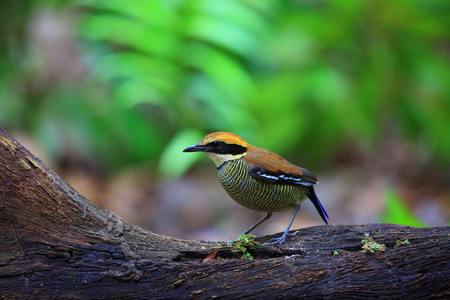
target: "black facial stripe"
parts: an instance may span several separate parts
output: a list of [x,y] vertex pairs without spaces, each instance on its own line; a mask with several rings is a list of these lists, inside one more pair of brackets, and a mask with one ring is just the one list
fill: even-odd
[[213,142],[206,144],[205,147],[207,148],[207,152],[209,152],[219,154],[229,154],[233,155],[242,154],[246,152],[247,148],[243,146],[235,144],[229,144],[224,142],[218,141],[213,141]]

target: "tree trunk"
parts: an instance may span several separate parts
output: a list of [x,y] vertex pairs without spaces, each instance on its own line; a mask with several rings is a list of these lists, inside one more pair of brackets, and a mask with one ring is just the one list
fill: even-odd
[[[161,236],[124,222],[113,212],[100,209],[76,191],[0,128],[0,298],[5,299],[55,298],[88,299],[161,299],[221,298],[232,299],[346,298],[432,299],[450,297],[450,227],[418,228],[388,224],[334,225],[305,228],[280,246],[261,246],[249,251],[254,260],[245,260],[230,247],[218,247],[216,242],[190,241]],[[362,241],[367,232],[374,241],[386,245],[386,250],[370,254],[362,252]],[[255,239],[262,243],[272,237]],[[410,243],[399,243],[407,239]]]

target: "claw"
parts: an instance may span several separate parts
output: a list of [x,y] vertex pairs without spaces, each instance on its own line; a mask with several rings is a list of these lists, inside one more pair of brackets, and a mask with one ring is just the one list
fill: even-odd
[[267,242],[262,245],[274,245],[283,243],[285,241],[286,237],[284,235],[278,238],[274,238],[270,239],[270,242]]
[[287,236],[289,237],[296,236],[299,232],[300,231],[296,231],[292,233],[288,233]]
[[286,237],[291,237],[297,235],[298,231],[296,231],[292,233],[283,234],[282,236],[278,238],[274,238],[270,239],[270,241],[263,244],[264,245],[271,245],[282,244],[286,239]]

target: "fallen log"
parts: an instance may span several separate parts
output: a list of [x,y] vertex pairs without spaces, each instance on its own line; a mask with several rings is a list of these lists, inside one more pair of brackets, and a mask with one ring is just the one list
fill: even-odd
[[[284,299],[299,298],[332,299],[380,298],[391,299],[450,299],[450,227],[418,228],[389,224],[371,224],[319,226],[301,229],[298,234],[279,246],[260,246],[247,251],[253,260],[243,259],[233,246],[219,246],[217,242],[183,240],[159,235],[125,222],[113,212],[100,209],[79,193],[4,131],[0,128],[0,299],[58,298],[65,299],[194,299],[210,298],[231,299]],[[256,238],[261,244],[274,236]],[[368,242],[386,247],[369,248]]]

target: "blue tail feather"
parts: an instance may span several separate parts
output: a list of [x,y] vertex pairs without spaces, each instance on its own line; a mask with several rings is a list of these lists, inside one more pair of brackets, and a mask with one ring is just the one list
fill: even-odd
[[327,219],[329,219],[329,217],[327,213],[321,203],[316,194],[313,186],[310,186],[309,188],[309,192],[308,197],[314,205],[319,214],[322,218],[324,222],[328,225],[328,223]]

